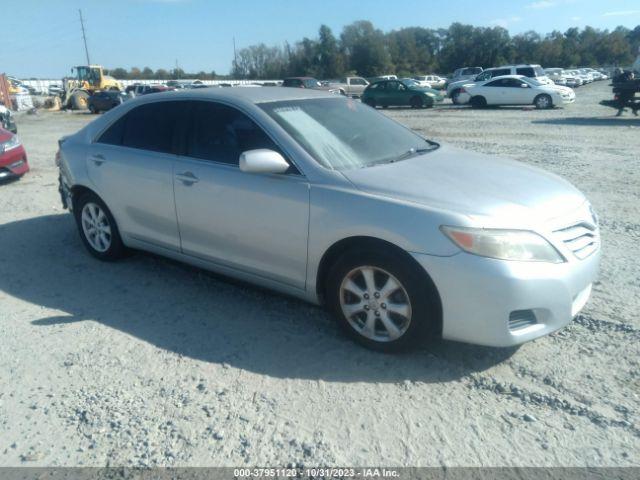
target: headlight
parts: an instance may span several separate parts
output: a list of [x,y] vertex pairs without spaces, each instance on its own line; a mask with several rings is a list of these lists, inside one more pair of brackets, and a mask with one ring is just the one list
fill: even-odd
[[560,254],[546,239],[534,232],[525,230],[486,229],[442,226],[442,232],[459,247],[466,252],[485,257],[506,260],[540,262],[561,263],[565,260]]
[[21,143],[18,136],[14,135],[8,140],[4,142],[0,143],[0,152],[3,153],[12,149],[19,147]]

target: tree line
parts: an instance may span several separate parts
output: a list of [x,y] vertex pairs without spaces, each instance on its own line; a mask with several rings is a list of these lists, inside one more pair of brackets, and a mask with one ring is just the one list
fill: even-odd
[[321,25],[316,38],[305,38],[294,44],[268,46],[262,43],[240,49],[234,57],[230,74],[226,76],[204,71],[188,73],[179,68],[153,70],[149,68],[116,68],[109,70],[109,74],[119,79],[133,79],[166,80],[187,78],[210,79],[279,79],[289,76],[310,76],[326,79],[350,75],[369,77],[386,74],[405,76],[422,73],[450,73],[462,66],[477,66],[488,67],[514,63],[529,63],[540,64],[544,67],[579,67],[627,66],[632,63],[640,46],[640,25],[632,29],[620,26],[613,30],[602,30],[587,26],[583,29],[571,28],[564,32],[554,31],[545,35],[530,31],[513,36],[503,27],[483,27],[454,23],[448,29],[434,29],[419,27],[409,27],[384,33],[368,21],[357,21],[344,27],[338,38],[327,25]]
[[253,45],[239,50],[232,64],[232,76],[236,78],[261,79],[306,75],[323,79],[352,74],[368,77],[386,74],[407,75],[438,72],[446,75],[463,66],[477,66],[488,67],[514,63],[535,63],[545,67],[596,66],[627,66],[632,63],[640,44],[640,26],[630,29],[621,26],[611,31],[586,27],[582,29],[570,28],[566,32],[554,31],[545,35],[532,31],[512,36],[503,27],[476,27],[455,22],[448,29],[437,29],[410,27],[384,33],[368,21],[358,21],[344,27],[339,37],[334,36],[330,28],[322,24],[316,38],[304,38],[293,45],[286,43],[282,46]]

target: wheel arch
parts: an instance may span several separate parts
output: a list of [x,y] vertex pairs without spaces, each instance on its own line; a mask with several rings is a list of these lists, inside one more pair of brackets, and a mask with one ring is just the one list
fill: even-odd
[[319,263],[316,276],[316,294],[321,304],[325,303],[325,293],[327,277],[331,268],[344,252],[353,249],[361,249],[368,248],[383,251],[392,252],[403,258],[421,272],[431,287],[438,309],[438,323],[436,326],[436,334],[441,334],[442,330],[442,303],[438,289],[430,275],[410,254],[400,247],[391,242],[374,237],[368,236],[351,236],[335,242],[325,251]]

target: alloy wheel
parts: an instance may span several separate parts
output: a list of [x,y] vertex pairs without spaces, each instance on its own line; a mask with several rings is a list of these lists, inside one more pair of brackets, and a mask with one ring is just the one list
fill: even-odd
[[98,252],[103,253],[107,251],[110,247],[112,242],[112,233],[108,218],[106,214],[98,204],[91,202],[87,202],[84,206],[81,213],[81,222],[84,235],[91,247]]
[[340,287],[340,306],[345,317],[353,329],[364,337],[377,342],[388,342],[396,340],[405,334],[410,325],[412,316],[412,308],[408,293],[398,279],[388,272],[380,268],[371,266],[360,266],[350,271],[344,278]]

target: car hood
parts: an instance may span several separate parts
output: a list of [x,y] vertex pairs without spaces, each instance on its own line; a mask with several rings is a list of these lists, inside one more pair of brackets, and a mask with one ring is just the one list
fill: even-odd
[[360,169],[343,171],[344,176],[357,188],[367,193],[394,198],[473,217],[491,217],[493,221],[526,220],[544,221],[574,210],[585,202],[585,196],[568,182],[549,172],[515,161],[466,151],[447,146],[442,146],[435,151],[395,163],[379,165]]

